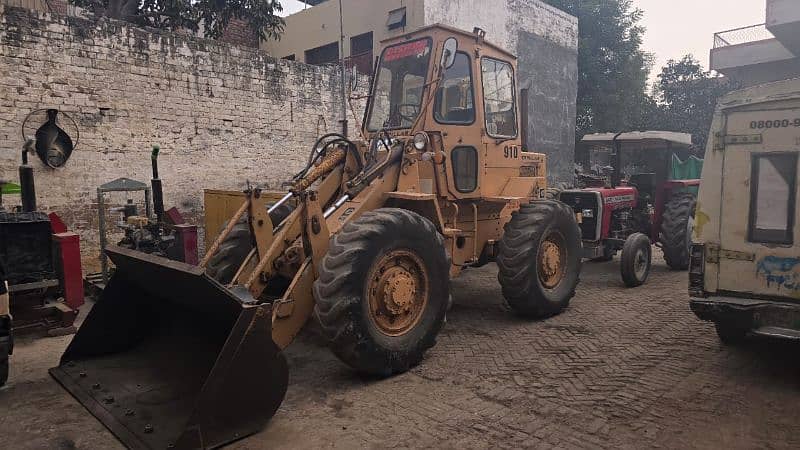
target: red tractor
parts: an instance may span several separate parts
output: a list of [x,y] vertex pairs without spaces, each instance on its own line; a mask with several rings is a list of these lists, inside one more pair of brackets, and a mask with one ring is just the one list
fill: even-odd
[[609,261],[621,250],[621,273],[624,283],[631,288],[642,285],[649,275],[652,257],[651,242],[661,248],[668,266],[674,270],[686,270],[688,266],[694,212],[702,165],[702,160],[694,156],[690,134],[659,131],[594,134],[583,137],[583,153],[579,155],[582,165],[590,169],[579,174],[579,189],[566,190],[559,193],[559,199],[573,208],[581,228],[583,243],[583,257],[595,261]]

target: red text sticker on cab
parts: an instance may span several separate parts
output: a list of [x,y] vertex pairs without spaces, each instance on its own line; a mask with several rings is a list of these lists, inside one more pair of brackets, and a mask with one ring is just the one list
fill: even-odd
[[384,60],[388,62],[411,56],[419,56],[424,55],[428,47],[428,40],[420,40],[412,42],[388,48],[385,55]]

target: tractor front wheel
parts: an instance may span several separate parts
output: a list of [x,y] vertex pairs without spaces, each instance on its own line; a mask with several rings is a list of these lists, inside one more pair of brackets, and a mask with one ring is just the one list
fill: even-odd
[[520,209],[512,214],[512,218],[505,226],[505,232],[499,244],[499,251],[496,259],[499,269],[498,279],[509,307],[521,316],[541,318],[555,315],[564,310],[575,293],[581,267],[581,235],[572,209],[560,201],[544,200],[522,205]]
[[408,210],[384,208],[369,212],[345,225],[342,230],[331,238],[330,246],[319,267],[319,278],[314,282],[315,315],[332,350],[343,362],[360,372],[372,375],[386,376],[406,371],[420,362],[425,352],[435,344],[437,336],[444,323],[449,301],[449,263],[442,236],[428,219]]
[[688,270],[691,243],[694,221],[693,221],[696,203],[696,196],[691,193],[681,193],[673,196],[666,204],[662,218],[661,229],[662,247],[666,263],[672,270]]
[[651,267],[652,260],[651,243],[648,237],[641,233],[634,233],[627,238],[624,244],[622,251],[620,268],[623,281],[627,287],[638,287],[645,283],[648,277]]

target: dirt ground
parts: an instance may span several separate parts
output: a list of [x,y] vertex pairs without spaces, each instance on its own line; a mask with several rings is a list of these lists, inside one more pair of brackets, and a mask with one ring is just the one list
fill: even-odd
[[[711,325],[698,321],[688,309],[685,272],[670,272],[659,260],[646,287],[626,290],[619,279],[617,263],[586,264],[578,293],[566,313],[542,322],[517,319],[504,308],[494,265],[470,271],[453,283],[455,304],[437,344],[420,365],[408,373],[381,381],[360,378],[339,362],[311,333],[304,334],[287,352],[290,365],[290,388],[280,411],[262,432],[234,444],[232,449],[381,447],[494,448],[498,447],[575,448],[800,448],[800,362],[797,344],[755,340],[739,348],[722,347]],[[122,448],[116,439],[48,375],[70,338],[19,339],[12,361],[11,382],[0,391],[0,448]]]

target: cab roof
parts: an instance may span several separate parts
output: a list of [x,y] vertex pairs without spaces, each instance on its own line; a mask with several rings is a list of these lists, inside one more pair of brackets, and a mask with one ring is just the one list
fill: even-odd
[[383,47],[417,38],[425,36],[437,31],[468,38],[475,39],[479,39],[479,45],[489,48],[498,52],[511,59],[516,60],[517,56],[505,49],[497,45],[490,42],[474,33],[446,25],[438,23],[437,24],[429,25],[403,35],[388,38],[381,41]]
[[601,133],[585,135],[581,142],[590,146],[612,146],[615,140],[621,143],[624,148],[630,148],[652,150],[659,150],[688,148],[692,147],[692,134],[667,131],[633,131],[635,132],[617,133]]

